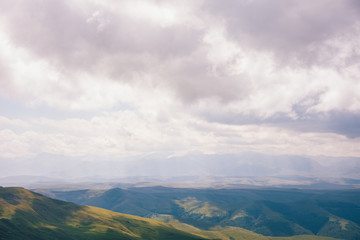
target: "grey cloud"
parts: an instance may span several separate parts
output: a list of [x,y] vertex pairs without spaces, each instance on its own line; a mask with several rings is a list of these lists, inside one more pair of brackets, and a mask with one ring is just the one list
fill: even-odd
[[345,33],[350,30],[353,25],[360,20],[358,12],[353,6],[354,1],[348,0],[339,0],[331,1],[327,0],[313,1],[305,1],[297,0],[293,1],[281,0],[271,1],[257,0],[249,1],[245,0],[241,1],[232,0],[225,3],[218,1],[205,1],[205,8],[214,15],[219,18],[224,19],[230,36],[244,46],[248,46],[262,50],[273,52],[278,59],[284,63],[288,64],[291,59],[303,65],[307,65],[315,63],[320,64],[324,64],[319,62],[320,58],[317,48],[326,40],[337,35]]
[[302,132],[306,132],[335,133],[343,135],[349,138],[360,138],[360,114],[344,111],[331,111],[324,113],[298,113],[298,118],[294,119],[285,114],[278,113],[268,118],[263,119],[250,114],[239,114],[228,112],[219,114],[212,112],[203,113],[202,117],[211,122],[217,122],[232,125],[262,124],[291,129]]
[[[194,76],[178,77],[186,75],[188,69],[181,68],[181,72],[173,72],[169,69],[162,69],[160,76],[157,70],[163,66],[167,66],[172,62],[181,62],[190,56],[199,46],[203,34],[202,30],[195,29],[188,25],[179,23],[170,26],[164,27],[146,20],[138,19],[97,6],[89,2],[84,1],[79,9],[73,6],[71,1],[61,1],[51,0],[47,1],[37,0],[32,1],[17,0],[10,2],[6,1],[0,2],[0,13],[12,42],[16,45],[24,48],[37,58],[44,59],[61,72],[61,77],[69,79],[74,82],[73,86],[76,86],[76,73],[80,71],[100,75],[99,82],[105,76],[115,81],[134,82],[137,75],[156,73],[150,85],[164,84],[170,87],[187,103],[210,94],[216,94],[215,89],[207,90],[201,86],[209,76],[201,73],[198,79]],[[75,100],[81,93],[75,87],[63,90]],[[107,23],[100,29],[97,20],[91,19],[95,13]],[[209,79],[213,83],[209,86],[216,84],[216,79]],[[184,67],[192,67],[188,65]]]
[[350,138],[360,138],[360,113],[353,113],[342,111],[333,111],[322,114],[311,114],[304,118],[298,120],[279,122],[283,127],[288,127],[307,132],[330,132],[344,135]]
[[[199,37],[201,33],[187,26],[178,26],[162,27],[143,20],[138,20],[102,9],[89,3],[84,5],[82,9],[77,9],[72,6],[70,1],[43,1],[37,0],[29,2],[19,0],[1,3],[1,8],[7,20],[8,29],[14,42],[18,45],[26,48],[36,55],[58,65],[65,70],[68,68],[73,69],[89,70],[101,61],[105,61],[109,64],[113,65],[112,69],[121,69],[117,72],[140,70],[145,69],[143,55],[149,54],[165,61],[169,57],[186,55],[197,47]],[[97,21],[87,21],[95,11],[100,12],[102,17],[106,18],[107,24],[99,31]],[[120,58],[115,55],[127,55],[138,56],[129,66]],[[134,62],[138,62],[136,67]]]
[[[204,33],[185,24],[177,24],[167,27],[159,26],[100,8],[90,4],[84,5],[81,11],[71,6],[70,1],[44,1],[36,0],[31,2],[19,0],[1,3],[12,40],[19,46],[24,47],[38,57],[43,58],[56,65],[63,72],[71,72],[82,70],[89,72],[100,70],[115,80],[131,81],[133,74],[141,72],[154,72],[159,75],[155,76],[154,84],[164,84],[172,89],[186,105],[195,102],[199,99],[214,97],[225,103],[246,96],[247,86],[241,78],[227,75],[226,71],[219,69],[216,75],[211,70],[211,65],[204,51],[198,51]],[[107,24],[99,32],[97,20],[87,21],[94,12],[99,12],[101,18],[106,18]]]
[[9,79],[11,74],[10,73],[7,67],[6,68],[6,64],[2,59],[0,55],[0,89],[4,90],[8,90],[3,92],[10,94],[10,84]]
[[[209,13],[213,20],[212,24],[224,20],[228,35],[240,45],[246,49],[254,49],[273,53],[275,57],[275,65],[283,66],[300,67],[310,69],[315,65],[320,65],[337,71],[342,67],[357,64],[360,56],[359,51],[349,51],[348,56],[340,56],[343,46],[323,44],[330,39],[343,37],[346,45],[351,38],[354,25],[360,21],[358,10],[353,6],[355,2],[348,0],[342,1],[338,0],[332,1],[324,0],[313,2],[308,2],[299,0],[293,1],[280,0],[272,1],[255,0],[251,1],[244,0],[242,1],[229,1],[225,3],[218,1],[204,1],[202,13]],[[211,72],[211,63],[206,59],[206,55],[192,55],[190,60],[183,60],[177,69],[168,70],[173,88],[184,102],[192,103],[205,98],[214,98],[219,100],[222,104],[243,99],[248,97],[257,90],[252,88],[252,82],[267,81],[263,79],[251,79],[244,74],[240,75],[230,76],[226,71],[219,68],[217,73]]]
[[[162,85],[174,92],[185,105],[193,104],[202,99],[214,98],[225,108],[227,103],[247,98],[258,89],[252,89],[252,82],[260,82],[264,79],[250,79],[246,74],[230,75],[226,66],[219,66],[214,73],[202,41],[206,30],[211,30],[214,23],[224,20],[230,37],[245,48],[275,52],[277,59],[287,63],[292,59],[296,59],[306,65],[319,64],[321,51],[315,48],[309,51],[309,45],[318,45],[336,35],[347,31],[358,20],[356,3],[349,0],[320,1],[312,2],[298,0],[292,1],[283,0],[271,1],[229,1],[225,3],[218,1],[204,1],[203,9],[195,13],[211,16],[203,22],[209,24],[202,31],[186,24],[177,23],[167,27],[158,26],[148,21],[132,18],[100,7],[85,1],[77,9],[71,1],[41,0],[28,1],[22,0],[0,1],[1,21],[6,23],[7,31],[10,35],[12,42],[56,66],[58,71],[65,72],[64,77],[68,78],[79,70],[89,72],[100,72],[114,80],[123,81],[132,81],[132,75],[138,73],[150,73],[154,85]],[[359,56],[355,53],[347,64],[352,64]],[[97,11],[100,20],[90,20]],[[99,30],[99,21],[105,21],[104,25]],[[322,49],[322,51],[332,52],[332,49]],[[226,114],[221,118],[228,118]],[[77,96],[78,92],[72,91]]]
[[246,81],[246,77],[240,75],[232,76],[226,73],[226,71],[220,67],[217,69],[216,73],[212,71],[211,64],[204,53],[195,54],[183,59],[179,62],[172,64],[166,65],[166,69],[164,69],[163,75],[170,80],[166,83],[171,86],[184,103],[191,104],[201,99],[214,98],[222,103],[227,103],[244,98],[249,95],[250,85]]

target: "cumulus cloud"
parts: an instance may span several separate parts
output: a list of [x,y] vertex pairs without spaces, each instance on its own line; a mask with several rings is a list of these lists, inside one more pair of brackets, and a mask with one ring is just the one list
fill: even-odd
[[[66,68],[90,71],[94,68],[100,67],[102,62],[110,58],[112,67],[119,68],[118,72],[127,71],[141,71],[143,56],[150,55],[156,59],[165,59],[174,55],[184,56],[193,50],[197,44],[198,31],[190,26],[179,24],[174,24],[165,27],[158,23],[139,18],[126,14],[126,9],[119,8],[111,9],[90,2],[84,1],[78,5],[71,1],[37,1],[31,2],[18,0],[14,3],[4,3],[2,7],[5,17],[5,25],[13,42],[20,46],[25,48],[37,57],[46,59],[60,68]],[[121,55],[130,55],[134,58],[139,58],[127,64],[126,61],[121,61]],[[27,25],[33,28],[23,28]]]
[[[284,154],[347,156],[360,156],[357,148],[360,134],[357,122],[360,115],[360,62],[360,45],[358,41],[360,34],[359,8],[357,3],[349,0],[321,1],[314,2],[278,0],[271,2],[257,0],[249,1],[169,1],[122,1],[76,0],[56,1],[26,0],[0,1],[0,99],[16,103],[18,111],[29,109],[26,119],[11,118],[4,109],[0,119],[4,157],[17,157],[48,153],[72,156],[130,156],[164,152],[169,155],[180,155],[190,151],[209,153],[237,153],[243,151]],[[61,121],[41,112],[47,109],[63,114]],[[74,112],[79,116],[84,111],[92,111],[90,117],[72,117]]]
[[[360,33],[358,18],[350,1],[322,1],[315,3],[277,1],[271,4],[264,1],[232,1],[226,4],[218,2],[206,1],[201,5],[188,2],[182,5],[163,2],[133,2],[126,1],[112,5],[108,3],[75,1],[36,1],[31,3],[19,0],[11,3],[2,2],[3,15],[2,19],[6,35],[14,48],[19,48],[36,61],[44,62],[41,68],[52,71],[62,82],[63,92],[72,95],[82,94],[75,90],[87,73],[95,77],[96,81],[101,82],[105,79],[128,84],[151,84],[147,87],[161,86],[175,93],[183,103],[193,105],[203,100],[219,101],[220,105],[239,105],[237,112],[268,117],[280,112],[294,116],[293,106],[301,104],[312,96],[320,94],[319,101],[306,107],[317,112],[336,110],[358,111],[359,97],[357,93],[358,84],[355,77],[358,72],[358,64],[355,60],[359,54],[359,45],[355,40]],[[321,11],[326,3],[329,11]],[[350,96],[350,100],[345,101],[345,96]],[[275,107],[272,111],[268,112],[270,106]],[[65,94],[58,99],[69,97]],[[23,28],[30,24],[33,28]],[[299,65],[287,64],[293,62]],[[260,100],[266,95],[266,100]],[[48,98],[45,102],[51,102]]]
[[339,0],[331,1],[323,0],[315,2],[276,0],[278,1],[270,2],[259,0],[252,1],[230,1],[226,4],[216,1],[206,1],[204,5],[213,14],[218,16],[223,19],[228,30],[229,35],[241,44],[262,50],[271,52],[286,61],[294,60],[305,65],[310,65],[314,63],[320,63],[321,52],[316,49],[329,39],[331,39],[352,32],[353,28],[359,23],[358,9],[354,8],[354,1],[349,0],[343,1]]

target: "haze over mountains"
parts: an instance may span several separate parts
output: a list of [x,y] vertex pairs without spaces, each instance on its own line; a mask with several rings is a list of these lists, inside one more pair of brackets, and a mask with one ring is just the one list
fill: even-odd
[[252,152],[247,152],[240,154],[209,154],[193,153],[182,156],[166,157],[156,154],[139,158],[109,160],[95,161],[85,160],[49,154],[44,154],[26,160],[22,159],[0,159],[1,166],[0,173],[3,177],[12,176],[28,175],[70,179],[92,177],[97,177],[106,179],[132,177],[136,176],[157,177],[177,177],[190,176],[207,177],[212,176],[229,177],[305,177],[322,179],[331,178],[338,178],[360,179],[360,158],[356,158],[324,157],[326,156],[317,157],[289,155],[271,155]]

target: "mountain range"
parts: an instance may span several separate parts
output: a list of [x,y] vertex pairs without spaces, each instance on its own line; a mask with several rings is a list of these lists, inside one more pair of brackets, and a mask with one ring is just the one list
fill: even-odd
[[126,159],[102,159],[102,161],[95,161],[46,153],[24,159],[20,158],[11,159],[0,157],[0,175],[5,177],[27,175],[45,176],[45,177],[70,179],[75,178],[90,178],[94,176],[98,176],[104,178],[123,178],[143,176],[151,176],[157,178],[173,178],[187,176],[212,177],[212,176],[231,177],[280,177],[295,176],[309,178],[350,178],[359,180],[360,162],[360,158],[356,157],[339,157],[284,155],[277,155],[265,154],[254,152],[244,152],[237,154],[205,154],[198,152],[192,152],[185,155],[175,156],[152,154]]
[[38,189],[37,191],[52,197],[81,204],[100,207],[114,211],[165,221],[172,219],[202,229],[208,230],[218,227],[238,227],[247,229],[266,236],[288,236],[301,235],[326,236],[344,239],[360,239],[360,190],[356,189],[346,190],[309,190],[268,188],[260,189],[198,189],[155,187],[137,187],[125,189],[116,188],[107,190],[54,190]]
[[82,240],[115,239],[131,240],[148,239],[186,240],[205,239],[238,240],[246,239],[249,240],[308,240],[312,239],[321,240],[334,240],[334,238],[308,235],[281,238],[275,237],[268,237],[237,227],[225,227],[219,226],[205,230],[180,222],[171,216],[159,215],[161,222],[157,220],[139,217],[115,212],[95,207],[85,206],[46,197],[40,194],[27,190],[23,188],[13,187],[6,188],[0,187],[0,239],[5,240],[43,240],[47,239],[62,240],[72,240],[78,239]]

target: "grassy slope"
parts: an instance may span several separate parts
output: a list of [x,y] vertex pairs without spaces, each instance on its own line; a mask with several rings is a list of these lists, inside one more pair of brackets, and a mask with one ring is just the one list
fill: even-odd
[[67,202],[51,199],[29,191],[22,188],[0,188],[0,239],[7,240],[57,239],[65,240],[70,239],[130,239],[203,239],[201,237],[182,231],[176,229],[170,225],[153,220],[112,212],[107,210],[94,207],[82,206]]
[[302,235],[287,237],[274,237],[264,236],[242,228],[236,227],[222,227],[218,226],[210,229],[211,230],[204,230],[200,229],[188,224],[179,221],[173,217],[169,215],[156,215],[155,219],[168,223],[169,223],[178,229],[185,231],[194,233],[199,235],[205,237],[212,239],[231,240],[335,240],[335,238],[318,236],[310,235]]

